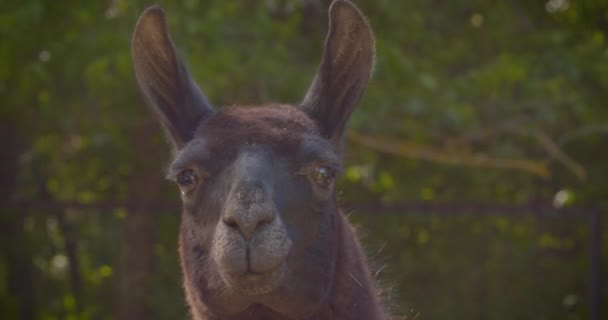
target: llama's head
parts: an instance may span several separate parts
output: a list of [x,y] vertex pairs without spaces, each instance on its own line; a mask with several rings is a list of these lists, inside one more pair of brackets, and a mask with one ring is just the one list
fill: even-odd
[[191,78],[177,54],[168,34],[163,11],[157,7],[148,8],[139,19],[132,41],[132,53],[137,81],[143,94],[163,125],[176,152],[168,171],[168,177],[177,183],[181,191],[184,210],[181,234],[182,261],[190,303],[201,303],[216,314],[235,314],[255,305],[271,306],[277,313],[302,314],[322,301],[329,290],[332,266],[336,258],[334,223],[338,211],[333,181],[341,166],[340,153],[346,122],[362,96],[372,71],[374,56],[374,36],[366,20],[353,4],[343,0],[334,2],[330,9],[330,24],[320,67],[302,103],[298,105],[272,105],[256,107],[226,107],[215,110]]

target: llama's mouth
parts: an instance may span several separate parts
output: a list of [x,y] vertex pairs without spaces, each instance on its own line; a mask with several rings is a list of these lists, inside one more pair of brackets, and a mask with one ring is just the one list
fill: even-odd
[[287,270],[283,263],[272,271],[262,273],[249,271],[239,275],[235,275],[227,279],[230,285],[242,293],[242,294],[251,296],[267,294],[273,292],[281,283]]
[[214,236],[214,241],[212,251],[212,256],[215,261],[224,280],[233,290],[247,296],[267,294],[273,292],[283,281],[287,268],[287,257],[291,250],[292,243],[285,228],[278,218],[274,221],[261,227],[249,239],[245,239],[239,231],[224,224],[220,224]]

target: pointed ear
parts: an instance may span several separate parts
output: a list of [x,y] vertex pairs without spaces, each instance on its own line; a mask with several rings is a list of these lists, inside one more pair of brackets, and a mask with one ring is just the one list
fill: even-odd
[[317,73],[301,105],[302,109],[317,122],[323,136],[330,140],[335,144],[340,147],[346,123],[364,93],[372,73],[375,53],[374,35],[366,19],[354,4],[345,0],[335,0],[329,8],[329,29],[325,44],[322,60]]
[[195,130],[201,120],[211,114],[213,110],[207,99],[199,88],[189,75],[184,65],[177,55],[167,30],[165,17],[161,7],[154,6],[146,9],[139,18],[131,42],[132,58],[136,79],[139,87],[148,104],[156,113],[174,147],[179,149],[192,139]]

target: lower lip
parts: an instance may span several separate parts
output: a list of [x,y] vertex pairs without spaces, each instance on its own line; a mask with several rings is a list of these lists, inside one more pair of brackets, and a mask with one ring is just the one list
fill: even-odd
[[284,275],[284,269],[281,265],[279,268],[271,272],[267,273],[255,273],[249,272],[235,278],[237,287],[247,295],[258,295],[272,293],[270,292],[274,291],[281,281]]

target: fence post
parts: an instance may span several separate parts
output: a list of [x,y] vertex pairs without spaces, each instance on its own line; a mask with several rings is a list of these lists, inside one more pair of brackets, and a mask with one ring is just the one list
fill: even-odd
[[602,293],[601,262],[602,227],[601,214],[601,209],[593,208],[590,213],[589,218],[589,245],[589,287],[588,285],[589,292],[590,320],[600,320],[601,297]]

